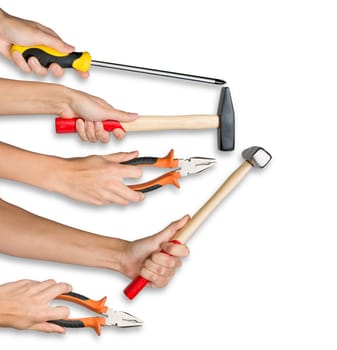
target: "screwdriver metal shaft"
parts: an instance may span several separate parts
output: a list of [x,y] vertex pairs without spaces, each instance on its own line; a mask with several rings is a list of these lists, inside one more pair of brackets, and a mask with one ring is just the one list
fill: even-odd
[[119,70],[145,74],[167,77],[171,78],[187,80],[197,82],[212,84],[220,85],[224,85],[226,82],[220,79],[200,76],[181,73],[173,72],[162,70],[147,68],[114,63],[92,60],[90,65],[94,66],[113,69],[115,70]]

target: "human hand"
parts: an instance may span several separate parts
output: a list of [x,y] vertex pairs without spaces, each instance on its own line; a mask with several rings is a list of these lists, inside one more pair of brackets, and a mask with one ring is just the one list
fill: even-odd
[[19,280],[21,281],[12,282],[0,285],[0,327],[14,328],[20,330],[35,330],[45,332],[65,333],[64,328],[47,321],[67,318],[69,314],[69,308],[62,306],[53,307],[48,304],[59,294],[71,292],[72,288],[69,284],[63,283],[57,283],[53,280],[48,280],[41,282],[29,280]]
[[[63,53],[70,53],[74,51],[74,47],[66,43],[51,29],[33,21],[27,20],[13,16],[0,9],[0,54],[12,61],[24,72],[28,73],[33,72],[40,76],[44,76],[48,74],[48,70],[56,77],[61,77],[65,71],[58,64],[54,63],[47,69],[41,65],[36,57],[30,57],[27,63],[20,52],[15,51],[12,56],[10,49],[13,44],[24,46],[44,45]],[[87,78],[89,74],[88,73],[78,72],[82,78]]]
[[74,158],[66,159],[63,165],[56,170],[56,174],[57,178],[52,180],[57,186],[56,191],[74,199],[96,205],[104,205],[114,203],[121,205],[126,205],[132,202],[138,202],[144,199],[144,194],[130,189],[130,188],[122,182],[126,178],[138,178],[142,176],[142,168],[131,165],[124,165],[119,163],[138,157],[138,152],[122,152],[103,156],[90,156],[82,158]]
[[[81,140],[84,141],[108,143],[110,139],[110,133],[104,129],[102,121],[105,120],[115,120],[123,122],[131,122],[138,118],[138,114],[134,113],[125,112],[114,108],[104,100],[100,98],[81,91],[65,88],[66,101],[58,113],[58,116],[62,118],[79,118],[76,122],[76,130]],[[124,138],[126,134],[126,132],[119,128],[115,128],[112,132],[116,139],[120,140]]]
[[164,229],[155,235],[134,241],[129,243],[126,253],[124,268],[122,271],[128,277],[133,278],[140,275],[149,281],[150,286],[155,287],[165,287],[173,276],[177,268],[181,266],[181,257],[185,257],[189,255],[189,250],[186,245],[169,242],[174,235],[179,230],[186,224],[189,219],[189,216],[185,216],[177,221],[173,222]]

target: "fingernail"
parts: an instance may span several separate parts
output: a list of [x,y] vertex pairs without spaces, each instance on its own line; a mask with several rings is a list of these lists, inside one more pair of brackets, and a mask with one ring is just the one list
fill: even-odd
[[59,72],[59,68],[57,66],[53,65],[48,69],[53,73],[58,73]]
[[40,64],[39,60],[35,57],[31,57],[29,60],[29,63],[34,66],[36,66]]
[[115,137],[119,140],[120,140],[124,137],[124,133],[123,131],[119,129],[115,129],[114,134]]

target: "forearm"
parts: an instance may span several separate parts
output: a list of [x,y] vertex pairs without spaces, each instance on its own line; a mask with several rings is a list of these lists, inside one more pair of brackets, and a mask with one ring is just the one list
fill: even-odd
[[70,99],[69,94],[71,90],[61,85],[57,84],[37,82],[4,79],[0,78],[0,115],[14,115],[23,114],[27,115],[32,114],[58,114],[62,112],[65,106],[69,104]]
[[28,151],[0,142],[0,178],[7,179],[28,184],[51,191],[58,191],[58,187],[60,184],[60,175],[65,165],[65,159],[53,156],[45,155]]
[[103,236],[72,228],[35,215],[4,201],[0,200],[0,253],[21,257],[94,267],[112,269],[123,273],[124,258],[127,248],[128,242],[120,239]]

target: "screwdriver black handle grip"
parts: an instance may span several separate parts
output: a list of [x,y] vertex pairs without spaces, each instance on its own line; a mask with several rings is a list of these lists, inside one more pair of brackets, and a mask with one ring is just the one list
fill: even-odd
[[86,72],[90,69],[91,63],[91,55],[87,52],[79,52],[63,53],[49,47],[40,45],[36,46],[26,46],[12,45],[11,50],[12,55],[16,51],[20,52],[23,56],[26,61],[31,57],[36,57],[39,61],[42,66],[48,68],[52,63],[56,63],[63,68],[72,68],[78,71],[82,72]]

